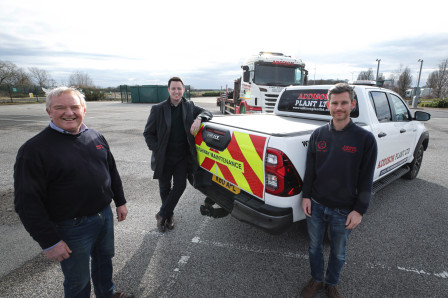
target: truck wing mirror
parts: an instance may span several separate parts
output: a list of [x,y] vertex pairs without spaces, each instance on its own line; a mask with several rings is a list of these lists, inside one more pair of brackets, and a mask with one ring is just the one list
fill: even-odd
[[416,111],[415,114],[415,115],[414,119],[418,121],[426,121],[430,120],[431,116],[429,113],[420,111]]

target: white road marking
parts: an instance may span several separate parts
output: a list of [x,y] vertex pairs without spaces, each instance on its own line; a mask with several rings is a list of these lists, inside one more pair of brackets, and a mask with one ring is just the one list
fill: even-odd
[[[224,248],[239,250],[247,252],[252,252],[264,254],[269,254],[298,259],[306,260],[310,259],[309,258],[308,254],[304,254],[291,252],[282,252],[266,249],[259,247],[253,247],[241,245],[237,245],[230,243],[225,243],[214,241],[201,240],[199,236],[195,236],[191,241],[193,243]],[[370,263],[364,265],[369,268],[379,268],[387,270],[399,270],[407,272],[414,273],[421,275],[434,276],[440,278],[448,278],[448,272],[444,271],[440,273],[430,273],[423,270],[412,268],[407,268],[398,266],[392,267],[382,264],[368,264]]]

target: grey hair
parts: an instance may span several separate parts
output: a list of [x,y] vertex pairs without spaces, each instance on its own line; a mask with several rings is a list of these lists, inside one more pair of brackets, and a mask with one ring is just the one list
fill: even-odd
[[50,109],[51,103],[52,98],[59,96],[64,93],[73,93],[80,99],[81,105],[82,107],[86,108],[86,104],[85,97],[80,91],[73,87],[68,87],[63,86],[52,89],[47,92],[46,93],[46,109]]
[[354,91],[352,87],[346,83],[339,83],[335,85],[328,90],[327,99],[329,102],[332,94],[340,94],[348,91],[351,102],[353,102],[354,98]]

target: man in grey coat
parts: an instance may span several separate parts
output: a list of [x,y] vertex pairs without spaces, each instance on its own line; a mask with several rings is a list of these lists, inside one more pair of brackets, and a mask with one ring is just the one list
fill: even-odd
[[168,85],[169,98],[165,101],[158,104],[152,107],[145,129],[143,134],[148,147],[152,152],[151,163],[151,167],[154,172],[153,178],[159,180],[159,189],[162,202],[162,206],[156,215],[157,227],[160,232],[165,232],[165,227],[171,230],[174,228],[174,210],[186,187],[187,174],[190,177],[198,167],[194,137],[200,129],[201,122],[209,120],[214,116],[209,111],[197,106],[191,101],[184,98],[183,95],[185,88],[183,81],[178,77],[174,77],[169,80]]

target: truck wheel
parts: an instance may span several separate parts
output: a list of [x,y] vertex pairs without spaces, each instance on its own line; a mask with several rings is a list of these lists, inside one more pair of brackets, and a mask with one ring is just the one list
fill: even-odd
[[245,108],[245,107],[243,104],[240,108],[240,114],[245,114],[246,113]]
[[402,177],[409,180],[415,179],[420,169],[422,162],[424,150],[423,145],[420,145],[420,146],[415,154],[414,158],[411,164],[410,165],[410,171]]

